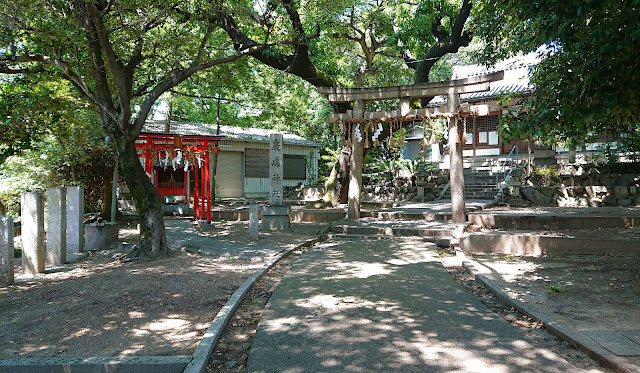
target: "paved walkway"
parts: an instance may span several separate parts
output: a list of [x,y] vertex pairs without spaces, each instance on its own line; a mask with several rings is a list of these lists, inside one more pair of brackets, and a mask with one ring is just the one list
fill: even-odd
[[522,332],[497,316],[457,284],[440,263],[435,245],[416,238],[392,239],[337,237],[311,249],[297,261],[274,292],[266,308],[254,339],[247,368],[248,372],[555,372],[579,371],[557,355],[526,338]]

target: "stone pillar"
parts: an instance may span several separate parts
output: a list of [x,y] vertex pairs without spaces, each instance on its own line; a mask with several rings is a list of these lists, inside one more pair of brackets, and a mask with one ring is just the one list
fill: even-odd
[[290,229],[290,206],[283,206],[283,138],[282,134],[270,134],[269,166],[270,189],[269,198],[269,205],[262,208],[262,227],[266,229],[275,230],[286,230]]
[[249,209],[249,227],[250,239],[258,241],[258,225],[259,221],[258,212],[258,206],[257,202],[251,202]]
[[[452,118],[449,123],[448,135],[450,162],[450,180],[452,215],[453,222],[457,224],[462,224],[466,222],[466,218],[465,197],[464,192],[465,186],[463,169],[462,132],[457,118]],[[452,93],[448,95],[447,112],[454,114],[458,113],[460,106],[460,96],[456,93]]]
[[21,208],[21,233],[23,249],[22,254],[22,263],[25,274],[32,274],[43,273],[45,269],[44,214],[44,201],[43,194],[39,192],[22,193]]
[[12,217],[8,216],[0,216],[0,287],[11,285],[14,281],[14,265],[13,261],[14,257],[14,223]]
[[[362,181],[362,172],[364,160],[364,141],[357,141],[360,138],[356,132],[359,131],[362,135],[362,129],[357,125],[353,125],[352,140],[352,147],[350,165],[350,174],[348,194],[348,205],[347,218],[352,219],[359,219],[360,217]],[[360,100],[355,100],[353,108],[353,118],[363,118],[364,114],[364,101]]]
[[67,226],[66,230],[67,238],[67,253],[69,254],[76,255],[84,250],[84,245],[85,241],[84,236],[84,189],[81,187],[67,187]]
[[65,188],[48,188],[46,193],[47,211],[46,238],[46,264],[57,266],[66,263],[66,230],[67,226],[66,215],[66,192]]
[[269,204],[278,206],[283,205],[283,138],[282,134],[270,134],[269,168],[270,186]]

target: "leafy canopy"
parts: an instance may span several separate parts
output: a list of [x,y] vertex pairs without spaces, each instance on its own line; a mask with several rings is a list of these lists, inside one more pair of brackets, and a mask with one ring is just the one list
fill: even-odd
[[520,53],[525,53],[539,50],[544,59],[531,71],[531,82],[534,88],[531,98],[523,101],[523,110],[527,114],[507,118],[505,134],[517,137],[529,137],[551,143],[561,141],[576,145],[601,134],[638,133],[640,114],[640,81],[638,52],[640,48],[640,1],[588,0],[565,2],[549,0],[482,0],[475,9],[475,31],[486,42],[482,57],[489,62]]

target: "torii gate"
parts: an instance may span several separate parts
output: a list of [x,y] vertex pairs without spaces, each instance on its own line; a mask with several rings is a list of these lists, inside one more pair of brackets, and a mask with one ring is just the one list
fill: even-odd
[[[342,124],[357,123],[349,129],[345,128],[345,134],[356,140],[351,142],[351,148],[348,205],[348,219],[360,219],[360,198],[362,186],[362,172],[364,160],[364,142],[359,123],[375,123],[390,122],[392,127],[397,121],[402,126],[402,121],[419,120],[430,118],[447,118],[449,122],[449,142],[452,214],[454,223],[461,224],[466,222],[461,132],[457,122],[460,117],[474,114],[474,108],[467,108],[466,114],[462,109],[460,103],[460,94],[487,91],[491,88],[489,82],[503,80],[504,70],[494,73],[450,81],[388,87],[356,88],[318,87],[319,93],[325,95],[331,103],[351,103],[353,108],[345,113],[332,114],[329,122]],[[440,112],[436,109],[424,108],[411,111],[410,102],[411,98],[432,97],[447,94],[447,112]],[[365,112],[365,102],[370,101],[385,100],[399,99],[399,110],[382,112]]]

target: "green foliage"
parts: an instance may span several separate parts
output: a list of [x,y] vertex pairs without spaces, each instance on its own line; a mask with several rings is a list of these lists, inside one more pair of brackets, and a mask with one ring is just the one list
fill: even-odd
[[559,185],[562,180],[560,176],[561,172],[553,167],[536,167],[532,172],[531,176],[531,180],[535,185],[544,186],[555,186]]
[[640,68],[637,52],[640,48],[640,33],[637,28],[640,18],[640,1],[587,1],[560,2],[549,0],[482,0],[474,8],[475,30],[486,44],[481,53],[484,61],[493,62],[505,57],[538,50],[543,60],[531,70],[532,96],[522,102],[522,111],[528,114],[509,119],[502,132],[511,138],[525,135],[529,138],[546,142],[584,143],[601,134],[607,133],[615,136],[622,133],[633,133],[640,118],[640,76],[636,73]]
[[570,292],[570,290],[566,288],[553,285],[549,285],[549,290],[547,290],[548,295],[553,293],[557,294]]

